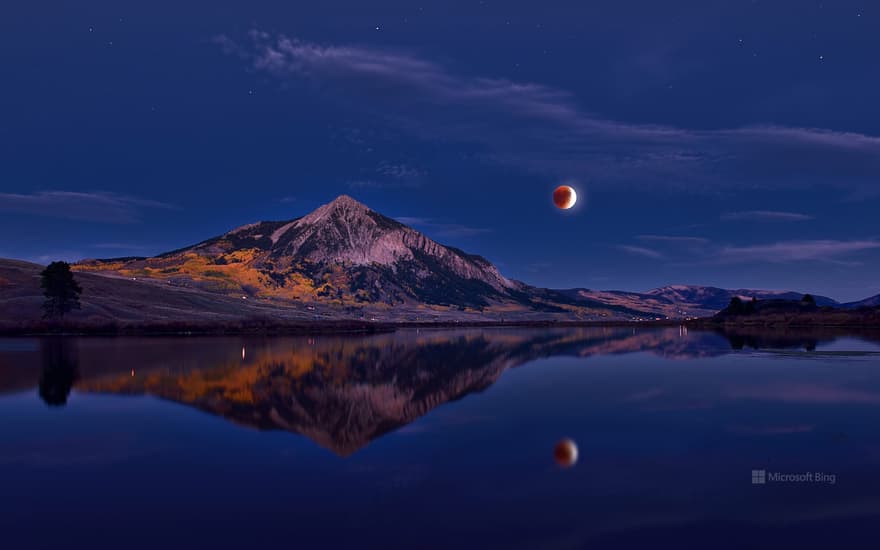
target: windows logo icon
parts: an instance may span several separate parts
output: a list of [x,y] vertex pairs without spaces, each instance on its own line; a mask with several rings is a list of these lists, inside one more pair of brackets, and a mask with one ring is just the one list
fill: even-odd
[[752,484],[766,484],[766,470],[751,470],[751,476]]

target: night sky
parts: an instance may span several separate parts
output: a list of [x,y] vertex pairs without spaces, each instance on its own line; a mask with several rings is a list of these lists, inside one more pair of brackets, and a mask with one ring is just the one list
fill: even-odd
[[[92,0],[83,2],[29,0],[3,6],[0,32],[0,256],[39,261],[154,254],[200,241],[251,221],[296,218],[344,193],[445,243],[488,257],[508,276],[541,286],[644,290],[669,283],[811,291],[847,301],[880,293],[880,69],[880,4],[866,0],[522,1],[368,1],[277,2]],[[581,200],[571,212],[554,209],[551,191],[562,182],[576,187]]]

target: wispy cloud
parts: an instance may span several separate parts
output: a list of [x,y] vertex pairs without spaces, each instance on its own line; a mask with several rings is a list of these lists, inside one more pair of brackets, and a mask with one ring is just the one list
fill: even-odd
[[399,180],[416,180],[424,176],[424,172],[410,165],[402,163],[392,163],[382,162],[376,170],[379,174]]
[[627,245],[618,245],[617,248],[623,251],[633,255],[654,259],[663,259],[666,257],[661,252],[651,249],[639,246]]
[[873,250],[880,249],[880,241],[876,240],[806,240],[802,241],[787,241],[765,244],[742,246],[726,246],[721,248],[714,254],[714,258],[721,263],[757,262],[784,263],[804,261],[819,261],[838,262],[842,259],[857,253]]
[[729,212],[721,215],[721,219],[725,221],[757,221],[780,222],[787,222],[806,221],[814,219],[813,216],[795,212],[775,211],[758,210],[752,211]]
[[12,212],[83,221],[90,221],[108,223],[133,223],[139,221],[142,209],[174,209],[174,205],[152,200],[105,192],[77,192],[52,190],[28,194],[0,193],[0,212]]
[[542,261],[534,262],[526,265],[525,268],[528,271],[533,273],[546,271],[551,268],[553,264],[550,262]]
[[415,188],[419,187],[423,184],[426,173],[424,171],[404,163],[395,163],[383,162],[376,168],[375,172],[367,177],[358,179],[348,182],[348,187],[352,189],[379,189],[402,188]]
[[350,181],[346,184],[349,188],[354,190],[377,189],[394,189],[415,188],[420,186],[420,183],[411,181],[382,179],[368,178],[363,179],[358,179]]
[[160,247],[153,245],[147,245],[117,242],[105,242],[101,243],[91,244],[91,248],[102,250],[124,250],[137,251],[156,250],[160,248]]
[[654,249],[636,245],[618,245],[617,248],[630,254],[652,259],[662,259],[681,264],[712,264],[765,263],[776,264],[802,262],[823,262],[844,265],[858,265],[857,255],[880,249],[880,239],[841,240],[826,239],[814,240],[795,240],[743,245],[716,243],[703,238],[654,235],[640,235],[636,239],[654,243]]
[[456,237],[467,237],[492,232],[490,228],[475,227],[454,223],[448,223],[428,218],[402,216],[404,217],[397,217],[396,220],[406,225],[416,227],[430,232],[439,236]]
[[653,188],[699,190],[724,186],[791,187],[832,186],[855,194],[874,187],[880,174],[880,137],[814,128],[798,128],[768,125],[716,130],[696,130],[658,125],[625,123],[600,117],[580,107],[572,94],[551,87],[477,75],[459,74],[442,65],[404,52],[357,46],[323,45],[253,30],[247,43],[239,44],[225,36],[216,39],[226,52],[240,57],[251,68],[283,80],[317,84],[326,95],[352,105],[351,94],[365,110],[382,111],[384,120],[425,139],[456,140],[481,146],[482,157],[561,177],[588,177],[594,186],[644,185]]
[[645,241],[676,244],[697,245],[704,245],[709,243],[708,239],[700,237],[684,236],[649,235],[638,235],[637,239]]

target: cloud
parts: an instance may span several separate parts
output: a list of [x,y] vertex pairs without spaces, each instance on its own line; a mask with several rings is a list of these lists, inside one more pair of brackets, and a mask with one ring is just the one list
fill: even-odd
[[842,265],[860,265],[850,259],[855,255],[873,250],[880,249],[880,240],[872,239],[850,240],[799,240],[743,245],[737,245],[714,243],[705,238],[655,235],[639,235],[636,239],[654,243],[663,249],[659,250],[636,245],[618,245],[617,248],[631,254],[652,259],[664,259],[680,263],[717,264],[725,265],[743,263],[765,263],[824,262]]
[[719,249],[714,255],[714,259],[721,263],[749,263],[758,261],[773,263],[786,263],[802,261],[822,261],[837,262],[842,258],[857,253],[871,250],[880,249],[880,240],[852,240],[848,241],[832,240],[806,240],[804,241],[786,241],[773,243],[744,246],[726,246]]
[[666,257],[663,254],[655,250],[639,246],[625,245],[618,245],[617,248],[630,254],[653,259],[662,259]]
[[424,173],[418,169],[403,163],[396,164],[390,163],[381,163],[377,169],[377,173],[389,177],[399,180],[414,180],[423,177]]
[[551,268],[553,264],[550,262],[542,261],[527,264],[525,267],[526,270],[533,273],[538,272],[542,272],[546,271]]
[[660,125],[627,123],[604,118],[582,108],[571,93],[551,87],[477,75],[459,74],[443,65],[403,52],[360,46],[324,45],[253,30],[248,41],[242,45],[222,35],[216,39],[226,53],[242,59],[251,70],[265,73],[287,83],[309,86],[342,105],[359,105],[365,112],[380,112],[384,121],[425,140],[452,140],[477,146],[481,158],[559,177],[588,177],[591,187],[639,187],[703,191],[721,188],[788,188],[831,187],[858,194],[874,188],[880,178],[880,137],[825,129],[759,125],[729,129],[697,130]]
[[411,181],[397,180],[384,180],[367,178],[365,179],[358,179],[350,181],[346,184],[349,188],[354,190],[359,189],[394,189],[415,188],[420,186],[420,183]]
[[140,211],[145,208],[174,209],[172,205],[156,201],[112,193],[98,192],[43,191],[29,194],[0,193],[0,212],[22,213],[81,221],[90,221],[106,223],[133,223],[140,220]]
[[412,217],[408,217],[404,216],[395,218],[399,222],[409,226],[418,227],[440,236],[455,237],[468,237],[491,232],[492,230],[488,228],[473,227],[460,224],[437,221],[430,218]]
[[774,221],[785,222],[806,221],[814,219],[812,216],[800,213],[777,211],[766,211],[761,210],[757,211],[751,211],[731,212],[722,214],[721,219],[725,221]]
[[154,245],[148,245],[117,242],[103,242],[91,245],[91,248],[101,250],[121,250],[142,252],[147,251],[154,251],[162,248]]
[[352,189],[382,189],[405,188],[414,188],[421,187],[424,182],[425,172],[421,170],[404,163],[395,163],[381,162],[375,171],[375,176],[358,179],[348,182],[348,187]]
[[645,241],[676,244],[699,245],[704,245],[709,243],[708,239],[700,237],[680,236],[650,235],[638,235],[637,239]]

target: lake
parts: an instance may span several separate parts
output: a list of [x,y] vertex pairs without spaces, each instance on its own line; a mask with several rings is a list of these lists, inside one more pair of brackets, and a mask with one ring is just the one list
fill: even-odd
[[[876,548],[880,512],[880,335],[803,332],[725,334],[674,329],[619,328],[403,330],[387,334],[284,337],[0,338],[0,544],[4,548],[560,548],[698,547],[703,548]],[[554,462],[554,445],[565,437],[577,442],[579,460],[568,468]]]

